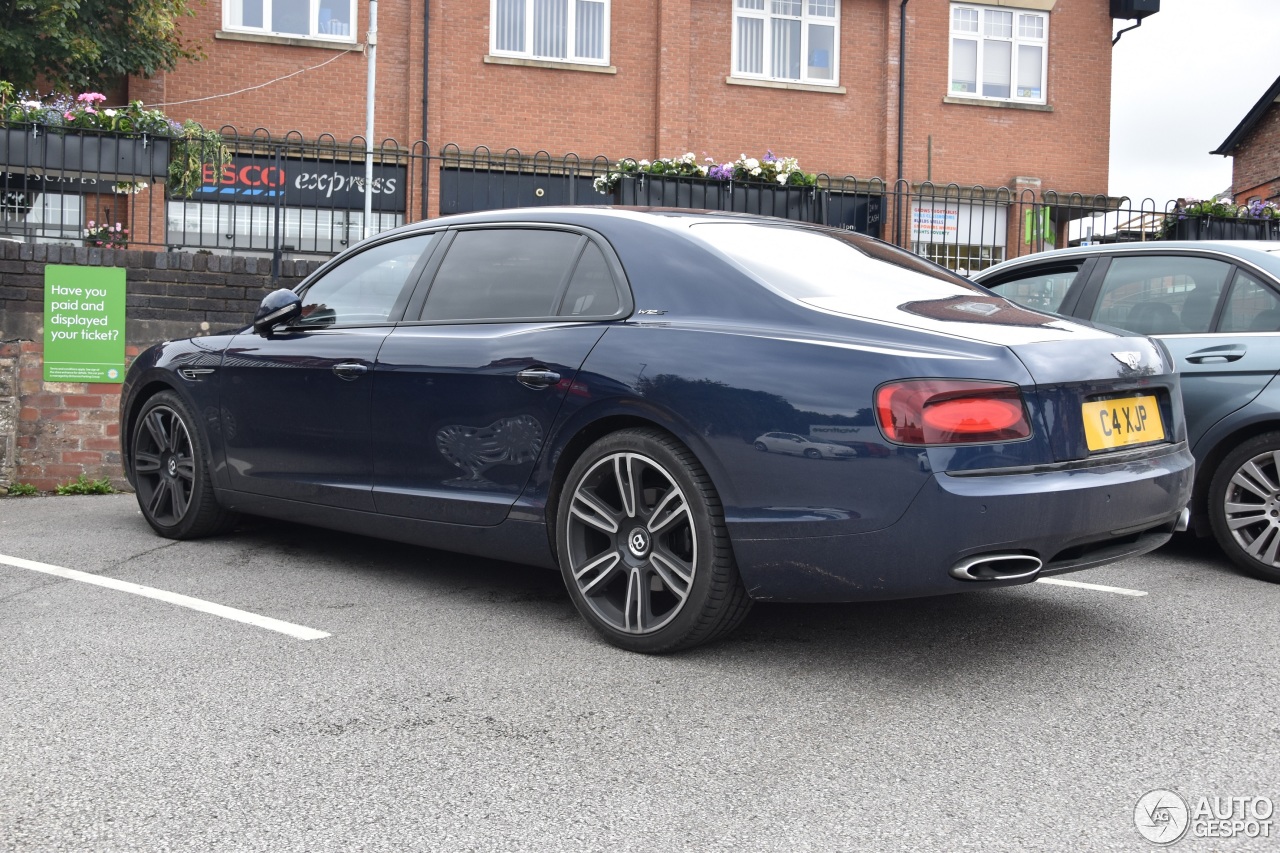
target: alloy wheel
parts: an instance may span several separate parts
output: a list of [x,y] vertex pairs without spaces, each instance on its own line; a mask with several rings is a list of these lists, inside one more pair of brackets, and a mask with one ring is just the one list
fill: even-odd
[[693,513],[686,497],[673,476],[655,460],[637,452],[616,452],[599,459],[578,481],[569,506],[565,532],[570,573],[584,601],[600,619],[619,632],[636,635],[649,634],[672,622],[684,606],[694,582],[698,557]]
[[190,433],[181,416],[172,408],[160,404],[146,412],[135,432],[133,462],[140,503],[154,523],[167,527],[178,525],[187,514],[190,507],[195,484],[195,460]]
[[1249,459],[1235,471],[1225,492],[1223,506],[1226,523],[1232,537],[1243,552],[1264,565],[1275,568],[1280,567],[1280,450],[1270,449]]

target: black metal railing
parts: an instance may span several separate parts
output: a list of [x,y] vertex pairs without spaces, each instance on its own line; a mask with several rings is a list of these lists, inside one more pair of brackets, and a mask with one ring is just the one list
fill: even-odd
[[[246,135],[224,127],[221,147],[196,140],[172,140],[14,126],[0,129],[0,238],[118,248],[177,249],[275,257],[325,257],[387,228],[436,216],[504,208],[557,205],[622,204],[742,211],[849,229],[879,237],[968,274],[1010,257],[1081,243],[1168,239],[1280,239],[1280,220],[1218,219],[1188,216],[1177,204],[1008,188],[886,181],[819,173],[814,186],[778,186],[634,173],[615,178],[617,159],[448,145],[434,152],[422,141],[405,146],[389,138],[375,145],[369,159],[362,137],[343,142],[328,134],[308,141],[295,131],[279,138],[262,129]],[[371,191],[366,194],[366,165],[372,163]]]

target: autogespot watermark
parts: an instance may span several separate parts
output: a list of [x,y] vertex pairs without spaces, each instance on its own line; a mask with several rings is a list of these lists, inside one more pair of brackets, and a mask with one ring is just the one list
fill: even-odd
[[1274,808],[1273,800],[1265,796],[1203,796],[1190,799],[1168,789],[1155,789],[1141,796],[1134,807],[1134,822],[1138,831],[1146,840],[1158,845],[1170,845],[1189,835],[1194,838],[1225,839],[1244,837],[1252,839],[1271,839]]

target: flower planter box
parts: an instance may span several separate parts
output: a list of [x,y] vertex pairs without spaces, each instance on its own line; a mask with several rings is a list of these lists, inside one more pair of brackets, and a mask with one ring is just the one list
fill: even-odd
[[668,207],[715,210],[724,209],[724,200],[729,185],[723,182],[653,175],[635,176],[625,174],[615,189],[615,204],[633,206]]
[[1280,240],[1280,220],[1270,219],[1231,219],[1208,216],[1194,216],[1174,221],[1171,228],[1165,233],[1163,239],[1172,240]]
[[112,134],[57,133],[42,129],[37,136],[28,128],[0,128],[0,171],[25,172],[57,177],[82,177],[106,181],[161,180],[167,176],[170,153],[170,139]]
[[812,187],[762,185],[648,175],[624,175],[614,190],[614,203],[620,205],[689,208],[694,209],[723,210],[779,217],[797,221],[823,223],[825,194]]
[[748,185],[733,185],[730,210],[747,213],[784,218],[791,220],[815,223],[822,223],[820,199],[821,194],[811,187]]

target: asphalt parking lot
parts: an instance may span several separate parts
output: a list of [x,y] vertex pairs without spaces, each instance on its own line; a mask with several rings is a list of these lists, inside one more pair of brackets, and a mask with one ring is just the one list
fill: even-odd
[[[576,614],[556,574],[291,525],[257,521],[224,538],[177,544],[152,535],[131,496],[0,499],[0,848],[8,850],[344,851],[349,850],[1154,850],[1135,828],[1135,804],[1151,789],[1170,789],[1186,799],[1280,797],[1279,587],[1241,576],[1209,545],[1183,540],[1146,557],[1067,578],[1127,592],[1042,584],[925,600],[857,605],[758,605],[737,633],[717,645],[662,659],[620,652],[598,641]],[[24,561],[116,579],[249,612],[328,635],[314,639],[21,566]],[[1273,837],[1184,837],[1178,850],[1260,850],[1280,848]]]

